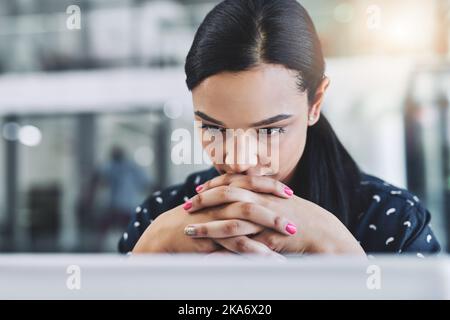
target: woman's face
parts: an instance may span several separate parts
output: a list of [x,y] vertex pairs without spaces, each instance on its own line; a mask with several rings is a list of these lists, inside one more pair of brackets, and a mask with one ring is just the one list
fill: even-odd
[[[207,137],[202,143],[217,170],[221,173],[240,173],[250,175],[269,175],[282,182],[288,183],[304,150],[308,125],[312,125],[318,120],[320,112],[320,105],[309,108],[307,94],[298,89],[296,73],[282,66],[277,65],[263,64],[251,70],[234,73],[224,72],[207,78],[193,90],[193,98],[196,120],[203,136]],[[218,149],[210,148],[213,135],[223,137],[223,152],[217,152]],[[257,134],[244,136],[243,132],[254,132]],[[248,147],[248,143],[257,144],[257,148]],[[263,143],[268,148],[260,148]]]

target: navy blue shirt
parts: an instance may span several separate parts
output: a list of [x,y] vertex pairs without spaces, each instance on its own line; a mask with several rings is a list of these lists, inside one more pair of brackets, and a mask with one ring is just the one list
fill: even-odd
[[[378,178],[363,173],[360,188],[358,194],[361,205],[361,211],[358,215],[357,223],[350,227],[350,231],[360,244],[366,253],[411,253],[420,257],[440,251],[440,246],[430,227],[430,214],[417,197],[404,189],[398,188]],[[136,208],[136,212],[126,231],[122,236],[119,243],[119,252],[124,253],[131,252],[139,238],[154,219],[159,215],[183,203],[196,194],[195,187],[217,176],[218,172],[213,167],[208,170],[192,174],[187,178],[184,184],[176,185],[155,193],[147,198],[145,202]]]

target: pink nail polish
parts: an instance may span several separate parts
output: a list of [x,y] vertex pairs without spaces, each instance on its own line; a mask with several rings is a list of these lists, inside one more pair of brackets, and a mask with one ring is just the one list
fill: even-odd
[[203,189],[203,185],[198,185],[200,186],[197,186],[195,190],[196,190],[197,193],[201,191]]
[[188,210],[192,208],[192,204],[193,205],[191,200],[188,200],[184,203],[183,208],[186,210]]
[[290,223],[288,225],[287,223],[286,229],[285,229],[288,233],[292,235],[296,233],[297,231],[297,230],[296,226]]
[[286,186],[284,189],[285,194],[289,196],[292,196],[294,193],[292,189]]

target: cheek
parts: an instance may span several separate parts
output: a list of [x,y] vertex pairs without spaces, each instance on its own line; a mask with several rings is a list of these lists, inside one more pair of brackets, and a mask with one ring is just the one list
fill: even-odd
[[307,131],[305,130],[296,130],[291,136],[290,134],[288,141],[286,141],[287,152],[290,153],[294,153],[292,152],[298,153],[299,151],[303,152],[305,144],[306,144]]
[[306,143],[307,131],[307,125],[303,126],[298,126],[291,129],[286,135],[280,145],[280,162],[286,165],[286,169],[289,170],[291,166],[295,166],[300,159],[302,155],[305,148]]

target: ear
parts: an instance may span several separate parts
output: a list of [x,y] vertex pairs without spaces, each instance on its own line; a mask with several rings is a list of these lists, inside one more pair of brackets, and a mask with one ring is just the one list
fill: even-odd
[[314,99],[309,109],[308,120],[308,125],[311,126],[315,125],[319,120],[320,119],[322,103],[325,95],[325,93],[328,88],[330,84],[330,82],[329,78],[325,77],[324,77],[322,81],[318,87],[315,94]]

